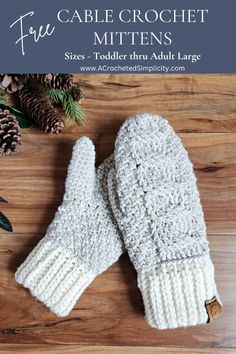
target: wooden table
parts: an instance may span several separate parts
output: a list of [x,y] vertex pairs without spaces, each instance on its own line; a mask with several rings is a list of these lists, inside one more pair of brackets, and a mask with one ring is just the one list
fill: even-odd
[[[0,232],[0,352],[39,353],[139,353],[236,353],[236,91],[236,75],[100,75],[77,75],[83,82],[86,98],[83,104],[87,114],[87,123],[85,127],[70,126],[60,135],[47,135],[34,127],[23,131],[23,145],[20,153],[14,156],[0,159],[0,195],[7,199],[9,204],[0,208],[12,222],[14,229],[14,234]],[[122,256],[120,261],[96,279],[83,295],[70,315],[65,318],[59,318],[52,314],[48,309],[31,297],[28,291],[17,285],[14,279],[14,273],[18,267],[44,234],[63,196],[66,170],[70,157],[73,142],[82,135],[87,135],[96,143],[98,163],[112,152],[116,133],[123,121],[130,115],[148,111],[157,113],[166,117],[183,140],[193,162],[197,177],[206,219],[212,256],[215,266],[217,282],[224,306],[224,313],[222,318],[206,326],[184,329],[159,331],[151,328],[145,322],[141,297],[136,285],[136,274],[126,255]]]

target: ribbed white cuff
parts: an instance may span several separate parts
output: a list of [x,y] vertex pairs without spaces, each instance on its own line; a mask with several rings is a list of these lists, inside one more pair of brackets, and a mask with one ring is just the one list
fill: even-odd
[[145,308],[145,312],[147,320],[150,326],[162,329],[184,327],[198,325],[207,323],[209,317],[208,316],[205,304],[206,300],[209,300],[218,295],[214,279],[214,268],[209,255],[205,256],[191,258],[179,261],[167,262],[159,265],[157,269],[148,272],[142,271],[138,273],[138,285],[142,294]]
[[31,291],[32,295],[45,304],[53,312],[59,316],[67,316],[80,296],[86,288],[92,281],[94,279],[95,275],[90,272],[86,271],[84,265],[79,265],[75,258],[67,251],[58,247],[56,244],[49,240],[42,240],[30,254],[22,265],[18,269],[15,275],[16,281]]

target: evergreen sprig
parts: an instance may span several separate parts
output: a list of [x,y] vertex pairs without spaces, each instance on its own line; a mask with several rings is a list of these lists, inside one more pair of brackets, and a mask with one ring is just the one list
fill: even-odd
[[4,94],[0,93],[0,103],[2,103],[2,104],[6,102],[6,98]]
[[49,98],[53,100],[56,103],[62,105],[62,103],[64,99],[64,92],[62,90],[54,89],[48,89],[48,94]]
[[[13,230],[11,223],[7,217],[1,212],[0,213],[0,228],[6,231],[10,232],[14,231]],[[0,203],[7,203],[7,202],[4,198],[0,197]]]
[[74,101],[72,96],[71,96],[70,92],[56,89],[51,89],[51,87],[48,91],[48,95],[50,99],[51,99],[57,104],[61,105],[65,113],[69,119],[75,123],[84,124],[86,119],[86,116],[83,108],[78,102]]
[[18,122],[20,127],[20,128],[24,129],[30,127],[32,123],[30,119],[25,118],[25,117],[24,113],[13,107],[5,103],[4,102],[6,101],[1,101],[1,97],[0,99],[0,108],[4,110],[9,110],[11,114],[13,114]]

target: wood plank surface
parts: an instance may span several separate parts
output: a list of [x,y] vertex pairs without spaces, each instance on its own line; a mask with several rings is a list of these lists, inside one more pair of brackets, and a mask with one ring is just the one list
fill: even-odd
[[[236,75],[105,75],[80,75],[75,77],[82,80],[86,98],[84,104],[87,115],[87,124],[83,127],[73,126],[67,127],[61,135],[47,135],[34,127],[23,131],[23,145],[20,153],[14,156],[0,159],[0,195],[9,200],[7,205],[1,205],[1,210],[11,219],[14,229],[14,234],[0,233],[0,353],[17,352],[44,353],[124,353],[219,353],[236,352],[236,184]],[[188,151],[198,178],[198,183],[205,214],[212,256],[215,265],[217,282],[224,307],[223,317],[210,325],[184,329],[159,331],[151,328],[145,322],[141,297],[136,284],[136,275],[127,255],[123,255],[118,263],[96,279],[81,297],[72,313],[65,318],[58,318],[41,304],[31,297],[27,290],[16,284],[13,273],[37,243],[43,236],[63,196],[66,171],[74,141],[81,136],[87,135],[95,142],[97,154],[97,164],[112,153],[117,130],[128,115],[146,111],[161,114],[167,118],[182,139]]]
[[235,349],[217,349],[189,348],[178,348],[158,347],[160,348],[146,347],[108,346],[82,346],[74,345],[66,346],[62,345],[58,346],[57,345],[53,346],[43,345],[40,346],[36,345],[23,345],[19,347],[18,345],[0,345],[0,354],[15,353],[25,353],[40,354],[44,353],[55,354],[63,354],[61,353],[70,354],[128,354],[181,354],[225,354],[229,353],[231,354],[235,353]]

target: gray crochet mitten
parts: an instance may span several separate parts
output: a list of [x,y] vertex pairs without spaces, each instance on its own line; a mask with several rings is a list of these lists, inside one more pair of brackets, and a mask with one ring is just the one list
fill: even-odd
[[72,158],[68,169],[63,202],[59,208],[52,223],[49,227],[47,233],[16,272],[16,281],[29,289],[34,296],[41,301],[59,316],[66,316],[73,307],[81,294],[97,275],[103,272],[119,258],[123,250],[123,244],[109,204],[107,185],[107,178],[112,162],[112,156],[103,162],[96,172],[95,167],[95,152],[93,143],[85,137],[78,140],[74,146]]
[[125,245],[138,274],[138,285],[142,293],[147,321],[150,325],[161,329],[202,324],[207,322],[211,314],[211,310],[214,306],[213,318],[222,310],[216,298],[217,292],[214,277],[214,268],[210,258],[203,214],[192,166],[187,153],[179,139],[167,121],[158,116],[145,114],[128,119],[121,128],[116,141],[114,157],[116,167],[110,171],[108,179],[109,195],[113,210],[123,235]]

